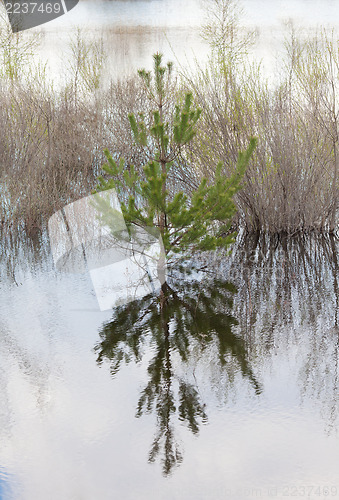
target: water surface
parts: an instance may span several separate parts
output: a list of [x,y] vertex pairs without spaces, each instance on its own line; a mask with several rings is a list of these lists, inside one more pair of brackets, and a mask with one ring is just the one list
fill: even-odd
[[[206,12],[203,0],[189,0],[185,2],[178,0],[144,0],[104,1],[80,0],[79,4],[67,14],[43,26],[42,30],[44,35],[39,52],[39,60],[48,63],[48,74],[56,81],[64,81],[65,64],[70,57],[69,42],[79,27],[93,40],[103,39],[108,56],[105,67],[106,77],[116,79],[136,72],[141,67],[150,67],[152,63],[152,54],[157,51],[164,53],[166,58],[176,61],[178,65],[193,65],[196,57],[201,64],[207,60],[209,49],[200,36],[200,27],[205,21]],[[281,57],[284,51],[284,40],[287,35],[286,23],[293,22],[297,29],[305,29],[312,32],[319,26],[338,29],[339,23],[339,4],[333,0],[279,0],[272,2],[265,0],[244,0],[240,3],[243,9],[241,24],[245,30],[255,30],[257,38],[253,51],[253,57],[262,63],[266,76],[270,77],[278,71],[281,66]],[[33,33],[41,30],[40,27],[30,31]]]
[[339,496],[338,447],[338,241],[312,238],[287,240],[258,236],[241,241],[231,257],[213,263],[201,277],[173,274],[165,315],[161,315],[158,297],[149,296],[110,312],[100,312],[89,276],[65,274],[55,271],[47,242],[26,243],[2,237],[0,324],[0,381],[2,397],[0,403],[0,487],[10,489],[3,497],[28,500],[39,499],[147,498],[162,499],[236,499],[272,497],[283,498],[296,487],[301,499],[302,488],[311,485],[331,488],[329,497]]

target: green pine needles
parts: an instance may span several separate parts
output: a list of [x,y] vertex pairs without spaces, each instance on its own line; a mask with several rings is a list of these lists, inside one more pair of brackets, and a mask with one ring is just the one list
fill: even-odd
[[148,97],[154,106],[154,111],[149,116],[129,114],[129,120],[135,141],[144,149],[150,160],[143,166],[143,176],[132,166],[126,166],[123,160],[115,161],[108,150],[104,151],[108,162],[102,166],[106,177],[100,176],[97,191],[101,191],[114,188],[118,194],[126,224],[129,229],[134,225],[150,231],[156,227],[162,236],[167,260],[176,255],[182,257],[191,256],[194,252],[227,248],[234,240],[235,233],[230,233],[231,222],[236,210],[233,197],[240,188],[245,171],[258,140],[252,138],[246,151],[239,153],[237,164],[233,174],[229,177],[224,176],[222,163],[217,164],[213,183],[208,183],[207,179],[203,179],[195,191],[190,196],[182,191],[174,192],[168,188],[168,176],[171,171],[181,161],[183,148],[195,137],[197,123],[203,110],[194,108],[192,93],[188,93],[184,96],[183,103],[173,106],[174,82],[172,63],[162,66],[162,54],[154,54],[154,73],[143,70],[138,72],[147,91]]

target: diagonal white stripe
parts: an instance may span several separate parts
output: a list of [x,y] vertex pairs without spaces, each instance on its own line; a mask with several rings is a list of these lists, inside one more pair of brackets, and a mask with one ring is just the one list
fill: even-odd
[[65,14],[66,12],[67,14],[67,8],[66,7],[65,0],[60,0]]

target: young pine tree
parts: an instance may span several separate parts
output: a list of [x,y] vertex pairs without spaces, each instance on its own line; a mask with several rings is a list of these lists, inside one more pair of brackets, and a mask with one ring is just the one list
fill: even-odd
[[228,247],[234,240],[234,233],[230,233],[231,221],[236,209],[232,198],[240,188],[245,170],[256,145],[256,139],[252,138],[247,151],[239,153],[237,164],[232,177],[226,177],[223,173],[223,164],[217,163],[213,183],[204,178],[190,197],[182,191],[172,193],[168,188],[168,176],[182,160],[182,149],[194,137],[201,110],[194,108],[192,94],[188,93],[184,96],[183,103],[171,106],[173,98],[173,82],[172,63],[162,66],[162,54],[154,54],[154,73],[140,70],[139,75],[147,91],[148,98],[155,105],[150,117],[141,114],[137,117],[130,113],[129,119],[135,142],[144,148],[149,159],[143,168],[144,176],[140,175],[133,166],[125,166],[124,161],[116,162],[106,148],[105,153],[108,162],[103,165],[106,177],[100,176],[97,192],[114,188],[117,192],[126,224],[129,229],[134,225],[150,231],[155,227],[159,230],[164,244],[167,262],[170,263],[175,256],[190,256],[195,252]]

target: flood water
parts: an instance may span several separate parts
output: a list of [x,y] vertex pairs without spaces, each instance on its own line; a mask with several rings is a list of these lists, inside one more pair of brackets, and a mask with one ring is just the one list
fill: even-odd
[[88,274],[67,274],[55,270],[47,239],[35,243],[3,235],[1,240],[0,335],[0,499],[40,499],[189,499],[302,498],[309,492],[308,498],[339,498],[338,385],[339,339],[338,316],[338,240],[314,238],[270,238],[260,235],[239,238],[232,255],[217,261],[204,257],[208,272],[185,275],[174,272],[169,280],[168,303],[162,314],[157,293],[108,311],[101,312]]
[[[79,5],[67,14],[41,27],[31,30],[32,33],[43,30],[43,38],[38,54],[38,59],[49,65],[47,73],[55,82],[64,80],[65,64],[70,57],[69,43],[78,27],[93,40],[102,40],[108,56],[105,65],[105,77],[116,79],[135,73],[140,67],[152,67],[152,53],[160,51],[169,59],[175,61],[177,65],[193,66],[196,58],[201,65],[208,59],[209,48],[200,36],[200,27],[207,17],[203,0],[188,0],[184,2],[177,0],[116,0],[102,1],[80,0]],[[284,52],[284,40],[288,34],[286,23],[292,21],[297,29],[302,28],[309,32],[315,31],[316,27],[339,28],[339,4],[333,0],[279,0],[272,2],[265,0],[242,0],[240,4],[243,12],[239,22],[244,29],[256,31],[256,43],[252,51],[253,59],[262,62],[262,68],[268,79],[281,68],[281,58]]]
[[[270,238],[264,235],[239,236],[232,255],[218,260],[204,255],[205,273],[181,274],[176,269],[168,282],[167,305],[161,312],[157,293],[110,311],[100,311],[89,273],[75,274],[56,271],[47,234],[32,241],[9,230],[0,234],[0,500],[188,500],[317,498],[339,498],[338,379],[339,345],[338,239],[311,236],[303,238]],[[203,59],[208,51],[199,38],[198,27],[204,14],[197,0],[112,1],[99,3],[80,1],[79,7],[45,27],[41,57],[48,58],[52,77],[58,78],[66,42],[76,24],[88,28],[95,37],[104,34],[111,58],[109,72],[114,77],[150,64],[152,52],[160,50],[173,59],[172,47],[181,61],[196,54]],[[307,27],[339,23],[339,5],[331,0],[290,0],[286,1],[246,0],[244,24],[259,29],[258,56],[263,57],[270,71],[275,63],[274,51],[283,41],[282,21],[290,18]]]

